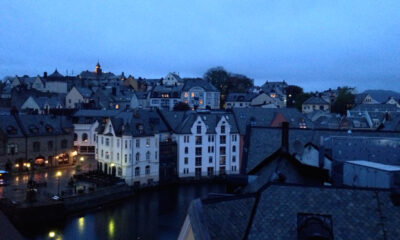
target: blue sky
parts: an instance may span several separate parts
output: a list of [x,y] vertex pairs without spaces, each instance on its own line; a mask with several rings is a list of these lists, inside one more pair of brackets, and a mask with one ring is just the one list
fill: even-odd
[[244,74],[261,84],[266,80],[285,80],[290,84],[297,84],[308,90],[319,90],[340,85],[356,86],[360,90],[373,88],[388,89],[400,91],[400,1],[355,0],[349,1],[291,1],[279,0],[227,1],[223,0],[181,1],[107,1],[103,0],[89,1],[62,0],[52,1],[16,1],[0,1],[0,78],[9,75],[37,75],[45,71],[52,72],[56,67],[63,74],[74,71],[74,75],[86,69],[93,70],[98,58],[104,71],[130,74],[149,78],[165,76],[170,71],[179,72],[182,77],[202,76],[209,67],[222,66],[229,71]]

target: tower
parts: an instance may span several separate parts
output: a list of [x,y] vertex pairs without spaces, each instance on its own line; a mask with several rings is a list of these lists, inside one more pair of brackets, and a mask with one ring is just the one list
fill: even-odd
[[102,71],[101,67],[98,61],[95,68],[95,71],[94,72],[98,75],[99,75],[103,72]]

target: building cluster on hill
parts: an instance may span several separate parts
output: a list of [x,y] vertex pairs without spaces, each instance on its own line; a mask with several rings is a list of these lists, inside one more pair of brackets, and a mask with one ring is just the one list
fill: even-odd
[[[128,185],[140,187],[180,179],[225,178],[228,182],[229,194],[195,201],[190,205],[179,239],[213,239],[265,237],[265,239],[321,239],[346,238],[351,235],[367,239],[394,238],[400,234],[398,229],[400,186],[400,103],[395,97],[377,101],[369,94],[356,94],[354,104],[343,116],[330,111],[339,97],[339,90],[329,90],[313,95],[302,103],[301,109],[288,107],[287,82],[267,82],[259,87],[251,87],[245,92],[228,92],[221,110],[221,94],[217,87],[202,78],[181,78],[177,73],[170,73],[162,79],[145,79],[103,72],[99,63],[93,72],[85,71],[76,76],[63,76],[57,70],[50,75],[16,77],[2,85],[0,96],[0,167],[13,171],[21,171],[43,167],[57,167],[63,164],[73,164],[79,155],[91,155],[96,159],[98,172],[123,179]],[[369,219],[368,223],[359,222],[360,213]],[[282,231],[274,231],[277,225]]]

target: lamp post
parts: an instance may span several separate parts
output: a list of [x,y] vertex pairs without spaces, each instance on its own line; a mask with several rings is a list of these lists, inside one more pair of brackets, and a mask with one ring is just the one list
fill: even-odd
[[60,179],[62,175],[62,172],[61,171],[57,171],[56,174],[56,176],[58,180],[58,196],[60,196]]

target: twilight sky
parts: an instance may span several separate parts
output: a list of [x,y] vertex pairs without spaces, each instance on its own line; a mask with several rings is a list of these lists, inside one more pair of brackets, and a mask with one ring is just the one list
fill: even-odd
[[400,0],[351,0],[328,1],[320,0],[311,1],[261,0],[243,1],[225,0],[173,1],[133,0],[121,1],[98,0],[94,1],[72,0],[43,1],[39,0],[0,1],[0,79],[7,75],[38,75],[45,71],[52,72],[56,67],[63,75],[67,71],[76,75],[86,69],[93,70],[98,58],[104,71],[129,74],[148,78],[165,76],[170,71],[179,72],[182,77],[202,76],[209,67],[223,66],[227,71],[244,74],[254,79],[256,84],[261,84],[267,80],[285,80],[290,84],[300,85],[307,90],[320,90],[341,85],[355,86],[359,91],[373,88],[388,89],[400,91]]

